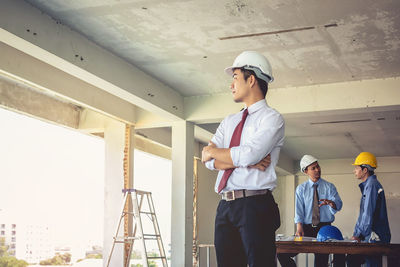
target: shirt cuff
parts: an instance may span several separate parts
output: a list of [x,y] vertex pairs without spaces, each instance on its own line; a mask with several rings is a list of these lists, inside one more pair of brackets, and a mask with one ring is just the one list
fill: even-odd
[[[338,211],[330,206],[329,207],[329,208],[332,214],[335,215],[337,212]],[[336,206],[336,203],[335,204]]]
[[210,160],[206,162],[205,163],[206,168],[208,168],[210,170],[215,170],[215,164],[214,166],[215,160],[216,159],[211,159],[213,160]]
[[304,222],[304,220],[299,218],[295,218],[294,222],[296,223],[294,224],[300,223],[304,224],[303,220]]

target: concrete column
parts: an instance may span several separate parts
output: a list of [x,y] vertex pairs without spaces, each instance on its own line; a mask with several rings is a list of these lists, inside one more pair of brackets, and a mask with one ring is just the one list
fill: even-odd
[[[129,189],[134,188],[133,182],[134,180],[134,135],[135,137],[134,130],[134,125],[125,125],[125,130],[124,163],[124,189]],[[133,235],[133,227],[134,221],[132,216],[124,216],[124,236],[128,237]],[[130,262],[130,253],[132,249],[130,244],[124,244],[124,266],[127,266],[127,261]],[[128,204],[125,208],[125,212],[133,212],[133,207],[131,199],[129,199]]]
[[[103,266],[106,266],[110,252],[117,225],[121,212],[123,198],[122,189],[124,185],[123,160],[124,156],[125,128],[125,124],[115,121],[109,121],[105,127],[104,137],[105,141],[105,182],[104,217],[104,230],[103,253]],[[111,260],[110,266],[123,266],[123,254],[124,246],[120,244],[116,244]],[[123,235],[123,228],[119,235]]]
[[285,211],[283,215],[281,215],[285,220],[285,226],[284,231],[286,235],[290,235],[295,234],[294,218],[295,212],[295,200],[296,180],[296,176],[294,175],[286,175],[285,178]]
[[175,267],[188,266],[192,266],[192,241],[193,221],[193,167],[194,145],[194,124],[189,122],[184,121],[182,122],[175,122],[172,127],[172,196],[171,229],[171,266]]

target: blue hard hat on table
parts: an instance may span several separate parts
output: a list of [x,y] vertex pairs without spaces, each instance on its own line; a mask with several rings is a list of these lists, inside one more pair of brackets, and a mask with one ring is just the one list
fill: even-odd
[[327,225],[322,227],[321,227],[317,235],[317,241],[323,242],[329,240],[343,240],[343,237],[341,231],[336,227],[331,225]]

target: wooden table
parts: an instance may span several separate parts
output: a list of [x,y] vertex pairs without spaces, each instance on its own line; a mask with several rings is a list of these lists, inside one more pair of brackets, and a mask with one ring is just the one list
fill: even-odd
[[304,241],[276,241],[277,253],[311,253],[334,254],[351,254],[374,255],[382,255],[382,266],[387,266],[388,262],[387,257],[400,257],[400,244],[388,244],[366,243],[342,242],[326,242]]

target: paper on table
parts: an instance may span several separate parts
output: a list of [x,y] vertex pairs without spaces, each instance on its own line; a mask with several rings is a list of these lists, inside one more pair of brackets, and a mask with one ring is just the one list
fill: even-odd
[[312,237],[302,236],[303,237],[293,236],[285,236],[281,234],[278,234],[276,237],[276,241],[316,241],[316,238]]

